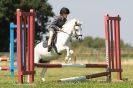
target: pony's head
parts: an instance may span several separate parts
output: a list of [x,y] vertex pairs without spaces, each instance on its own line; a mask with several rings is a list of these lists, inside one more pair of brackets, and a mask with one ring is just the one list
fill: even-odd
[[64,32],[65,33],[74,37],[79,40],[81,40],[82,36],[81,32],[82,30],[81,26],[82,24],[79,20],[75,19],[73,19],[64,24],[62,29]]
[[82,32],[82,26],[81,28],[82,24],[78,19],[77,21],[75,18],[74,30],[73,28],[72,34],[75,38],[76,37],[77,40],[81,40],[82,39],[82,35],[81,30]]

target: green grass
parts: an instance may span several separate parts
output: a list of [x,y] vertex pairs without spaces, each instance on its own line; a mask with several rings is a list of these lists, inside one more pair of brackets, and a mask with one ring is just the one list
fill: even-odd
[[123,78],[128,78],[128,81],[122,81],[124,82],[118,81],[116,81],[115,76],[117,75],[113,74],[113,78],[112,82],[108,82],[106,81],[106,77],[104,77],[93,79],[88,80],[79,82],[56,82],[52,80],[57,80],[61,78],[69,77],[73,76],[77,76],[93,73],[103,71],[106,69],[94,69],[88,68],[90,69],[84,68],[65,68],[61,69],[56,68],[48,69],[46,76],[46,82],[42,82],[40,79],[40,75],[41,69],[38,69],[36,68],[35,82],[32,84],[24,83],[26,84],[19,84],[15,83],[17,82],[17,75],[14,76],[16,77],[11,78],[9,75],[11,74],[7,71],[1,71],[0,74],[0,86],[1,84],[0,88],[132,88],[133,82],[133,78],[132,73],[133,75],[133,69],[132,71],[133,64],[129,65],[122,64],[124,65],[122,65],[123,69]]
[[[101,69],[85,68],[56,68],[48,69],[46,76],[46,82],[42,82],[40,78],[40,75],[41,69],[36,68],[35,81],[34,83],[30,84],[26,83],[22,84],[17,84],[17,71],[15,71],[15,77],[10,77],[10,72],[8,71],[0,71],[0,88],[133,88],[133,69],[132,71],[133,65],[133,60],[130,59],[133,57],[129,57],[125,56],[127,57],[122,57],[122,66],[123,70],[122,77],[124,78],[128,78],[128,81],[116,81],[116,74],[113,74],[112,82],[108,82],[106,81],[106,77],[102,77],[94,79],[90,79],[85,81],[75,82],[56,82],[52,80],[57,80],[62,78],[69,77],[85,75],[93,73],[102,72],[100,71],[105,71],[105,69]],[[77,60],[79,60],[78,63],[82,63],[82,60],[85,64],[86,62],[86,61],[91,63],[92,62],[101,62],[105,61],[105,56],[103,55],[81,55],[77,54]],[[64,62],[64,59],[62,57],[65,57],[63,56],[59,59],[57,60],[63,62]],[[25,80],[26,82],[26,77]],[[57,62],[59,63],[61,62]]]

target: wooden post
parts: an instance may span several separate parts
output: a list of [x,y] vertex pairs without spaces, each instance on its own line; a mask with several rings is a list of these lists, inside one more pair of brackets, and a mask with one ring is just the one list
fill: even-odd
[[111,79],[111,72],[117,72],[117,78],[118,80],[122,80],[122,76],[121,73],[122,75],[121,71],[122,73],[121,64],[121,58],[120,43],[120,19],[119,15],[115,17],[111,17],[108,15],[106,16],[105,17],[105,36],[106,52],[106,59],[108,66],[108,70],[109,68],[110,75],[109,79]]
[[[28,75],[29,77],[29,78],[28,82],[31,83],[34,81],[34,72],[35,74],[34,69],[34,23],[35,25],[34,20],[34,16],[35,14],[33,10],[31,8],[30,12],[21,12],[18,8],[17,11],[17,53],[18,59],[17,57],[18,62],[17,60],[18,64],[18,81],[19,83],[23,83],[23,77],[24,75]],[[21,22],[23,21],[22,18],[23,16],[25,21],[26,19],[25,23]]]

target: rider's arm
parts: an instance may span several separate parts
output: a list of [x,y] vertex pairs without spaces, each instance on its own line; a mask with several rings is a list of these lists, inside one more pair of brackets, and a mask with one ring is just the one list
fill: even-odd
[[55,16],[52,22],[51,23],[51,27],[56,28],[54,29],[59,30],[60,29],[57,25],[58,22],[60,18],[59,16]]

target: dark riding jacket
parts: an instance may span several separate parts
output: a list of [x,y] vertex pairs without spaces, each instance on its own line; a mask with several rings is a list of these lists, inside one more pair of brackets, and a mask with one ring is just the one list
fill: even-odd
[[63,28],[62,27],[65,23],[67,19],[61,16],[55,16],[53,21],[51,22],[50,27],[51,28],[55,30],[53,31],[57,31],[59,28]]

